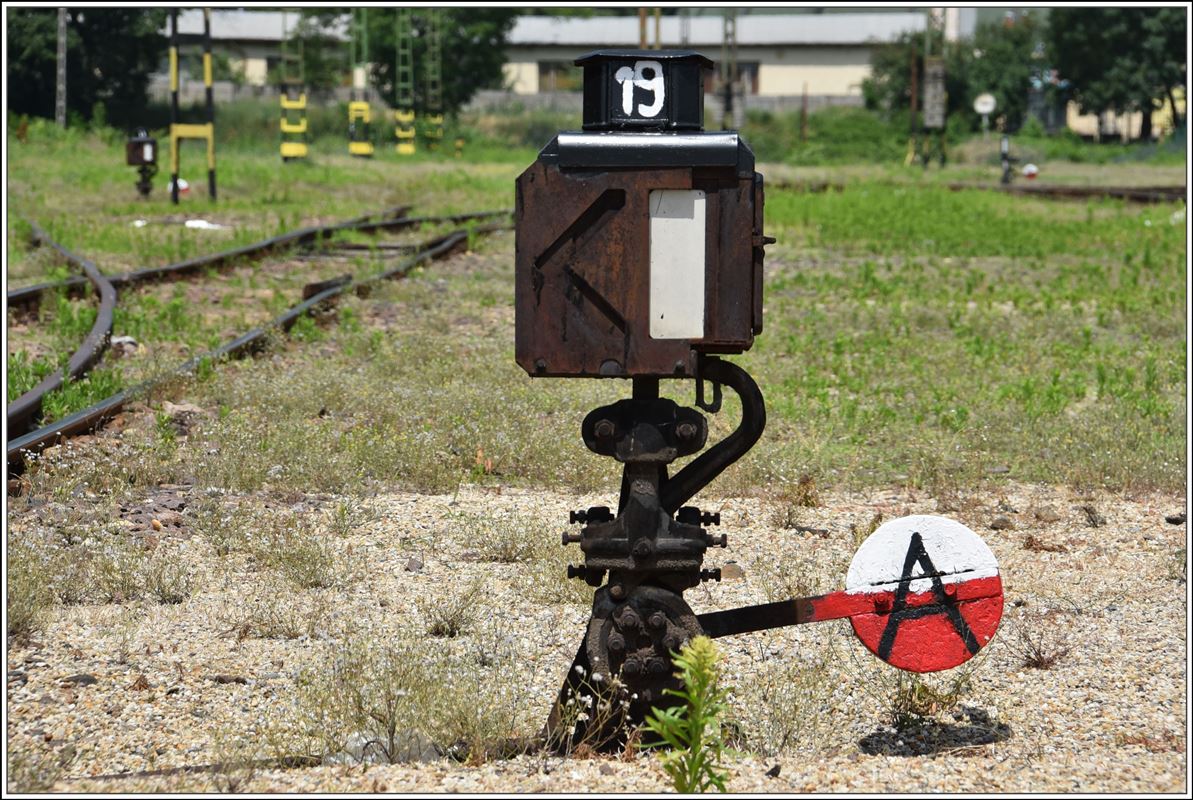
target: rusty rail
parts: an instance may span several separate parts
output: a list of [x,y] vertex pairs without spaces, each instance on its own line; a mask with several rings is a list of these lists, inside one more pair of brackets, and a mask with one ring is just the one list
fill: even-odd
[[[301,228],[251,244],[208,255],[200,256],[160,267],[155,267],[109,276],[111,283],[117,287],[181,276],[193,273],[205,268],[223,266],[239,259],[258,256],[279,248],[317,242],[338,232],[355,231],[364,233],[405,228],[435,222],[463,222],[468,220],[490,218],[510,214],[511,210],[494,210],[450,215],[415,217],[400,216],[376,220],[357,218],[327,225]],[[57,289],[78,292],[88,283],[83,278],[73,278],[62,281],[38,284],[11,290],[7,295],[9,308],[30,305],[38,301],[43,293]],[[393,214],[399,206],[382,213]],[[408,205],[401,213],[409,210]]]
[[23,469],[25,457],[68,438],[96,430],[121,411],[128,402],[169,378],[191,373],[205,361],[213,361],[227,357],[237,357],[259,350],[264,344],[267,333],[274,328],[288,331],[302,315],[329,302],[353,286],[359,294],[365,293],[371,285],[384,280],[403,277],[413,268],[424,262],[445,257],[467,243],[470,235],[483,234],[510,228],[509,223],[490,223],[470,229],[458,229],[425,242],[423,248],[394,267],[358,282],[348,276],[333,280],[328,287],[312,295],[264,325],[253,329],[206,353],[193,357],[167,374],[122,391],[87,408],[8,442],[7,457],[10,473],[17,474]]
[[1173,202],[1187,199],[1187,186],[1106,187],[1102,186],[1030,185],[991,185],[956,183],[949,183],[948,188],[953,191],[972,190],[983,190],[1040,197],[1062,199],[1112,198],[1139,203],[1150,203]]
[[40,415],[44,396],[61,387],[67,379],[74,380],[85,374],[99,361],[107,347],[112,329],[116,295],[115,288],[94,263],[70,251],[52,239],[37,223],[33,222],[31,226],[35,240],[50,246],[60,254],[67,262],[80,268],[100,297],[96,318],[90,331],[70,358],[65,368],[56,369],[7,406],[8,436],[23,434],[28,431],[34,420]]

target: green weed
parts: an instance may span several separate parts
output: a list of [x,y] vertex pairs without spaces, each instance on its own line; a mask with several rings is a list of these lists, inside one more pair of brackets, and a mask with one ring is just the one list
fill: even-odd
[[726,709],[727,691],[718,686],[718,653],[711,639],[701,636],[687,643],[673,659],[683,685],[680,690],[666,689],[664,693],[676,697],[682,704],[661,709],[653,708],[644,725],[670,749],[662,754],[662,764],[676,791],[682,793],[703,792],[713,788],[725,793],[727,774],[720,766],[724,745],[720,718]]

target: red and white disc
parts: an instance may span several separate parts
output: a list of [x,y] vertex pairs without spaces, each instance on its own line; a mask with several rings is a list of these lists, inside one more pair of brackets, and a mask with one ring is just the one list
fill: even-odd
[[1003,604],[1002,586],[996,557],[980,537],[961,523],[939,516],[915,515],[888,521],[867,538],[853,558],[847,574],[845,595],[874,607],[872,612],[851,614],[850,620],[856,634],[866,647],[892,666],[919,673],[949,669],[964,663],[990,641],[999,626]]

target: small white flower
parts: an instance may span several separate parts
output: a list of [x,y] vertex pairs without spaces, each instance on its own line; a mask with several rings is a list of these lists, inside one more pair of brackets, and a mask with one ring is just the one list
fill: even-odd
[[577,664],[574,668],[576,673],[582,676],[586,673],[582,665]]

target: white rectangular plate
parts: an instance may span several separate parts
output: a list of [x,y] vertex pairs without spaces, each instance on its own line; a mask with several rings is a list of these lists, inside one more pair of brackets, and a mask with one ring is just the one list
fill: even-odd
[[650,290],[649,307],[650,319],[649,336],[655,339],[699,339],[705,336],[705,318],[706,196],[703,190],[653,190],[649,197],[650,221]]

